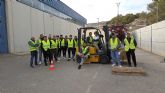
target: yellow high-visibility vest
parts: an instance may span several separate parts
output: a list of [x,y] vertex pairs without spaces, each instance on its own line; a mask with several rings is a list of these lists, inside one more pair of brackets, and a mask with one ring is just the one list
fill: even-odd
[[[29,45],[29,51],[33,51],[37,50],[37,47],[32,47],[34,46]],[[34,45],[37,43],[31,40],[28,42],[30,42]]]
[[92,43],[93,41],[93,37],[89,36],[89,42]]
[[130,43],[128,41],[126,37],[124,40],[125,45],[125,49],[126,53],[129,49],[135,49],[136,48],[134,42],[134,38],[132,36]]
[[62,39],[61,42],[61,46],[65,46],[65,39]]
[[[74,39],[75,45],[76,48],[78,45],[78,39],[77,41],[75,40]],[[83,45],[84,43],[83,39],[81,39],[80,45]]]
[[74,40],[73,39],[69,40],[71,39],[68,39],[68,48],[73,48],[73,44]]
[[42,44],[42,46],[45,51],[48,51],[46,50],[50,49],[50,41],[48,39],[46,43],[43,39]]
[[53,41],[55,40],[51,40],[51,49],[55,49],[58,48],[58,41],[57,40]]
[[87,51],[89,53],[85,54],[89,56],[90,54],[88,50],[89,46],[84,47],[86,48],[82,48],[82,52],[84,55]]
[[110,37],[109,43],[111,47],[111,49],[115,49],[118,45],[119,44],[118,39],[119,38],[115,38],[115,40],[114,40],[111,38]]

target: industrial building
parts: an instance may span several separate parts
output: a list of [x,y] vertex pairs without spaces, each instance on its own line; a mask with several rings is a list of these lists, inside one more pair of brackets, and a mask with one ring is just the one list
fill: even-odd
[[42,34],[47,35],[51,34],[56,35],[61,35],[59,34],[67,35],[71,34],[73,35],[77,35],[77,28],[85,26],[87,22],[87,20],[82,16],[75,11],[59,0],[0,0],[0,53],[28,53],[28,45],[27,43],[31,37],[32,36],[36,36],[34,37],[39,38],[39,35]]

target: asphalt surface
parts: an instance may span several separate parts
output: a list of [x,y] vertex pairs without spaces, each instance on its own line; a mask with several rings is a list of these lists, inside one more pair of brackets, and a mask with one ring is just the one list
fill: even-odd
[[17,55],[0,55],[0,93],[165,93],[165,64],[163,61],[163,57],[146,52],[138,49],[136,52],[138,65],[139,67],[143,67],[147,74],[146,76],[140,76],[118,75],[113,75],[111,71],[111,65],[109,64],[103,65],[105,64],[87,64],[83,66],[81,70],[77,70],[77,63],[72,61],[66,61],[63,59],[60,63],[56,63],[55,66],[56,69],[53,71],[49,71],[47,66],[42,65],[34,68],[30,68],[29,65],[29,55],[15,56]]

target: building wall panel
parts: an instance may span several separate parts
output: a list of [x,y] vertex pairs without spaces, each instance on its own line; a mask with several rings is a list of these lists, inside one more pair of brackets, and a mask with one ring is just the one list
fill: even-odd
[[27,43],[31,36],[32,32],[31,33],[31,29],[30,16],[31,18],[30,11],[30,7],[28,6],[26,6],[20,3],[14,2],[13,7],[13,23],[14,21],[13,25],[14,39],[14,47],[15,51],[13,52],[27,52],[28,50],[28,45]]
[[38,9],[31,8],[31,29],[32,27],[31,31],[32,29],[32,34],[30,35],[37,37],[35,38],[39,38],[40,33],[41,34],[44,34],[44,29],[43,16],[43,12],[41,11],[36,10]]

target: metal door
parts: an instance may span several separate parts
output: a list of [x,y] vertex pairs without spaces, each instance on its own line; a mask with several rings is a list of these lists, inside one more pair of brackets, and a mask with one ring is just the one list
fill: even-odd
[[0,0],[0,54],[3,53],[8,53],[8,44],[7,35],[6,24],[6,20],[5,7],[5,0]]

